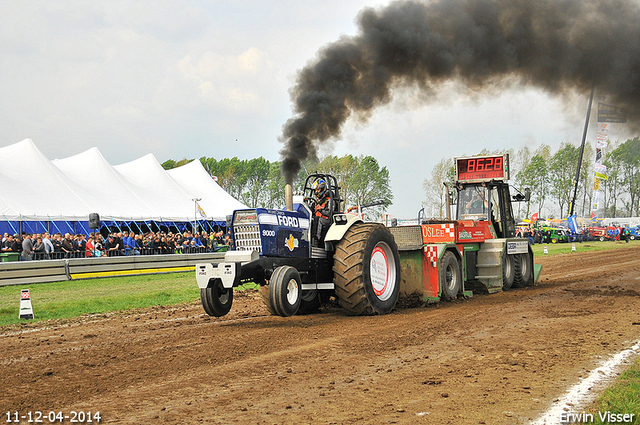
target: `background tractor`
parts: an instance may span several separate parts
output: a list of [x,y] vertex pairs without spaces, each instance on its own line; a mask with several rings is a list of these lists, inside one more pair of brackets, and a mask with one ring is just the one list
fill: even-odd
[[534,266],[533,255],[528,239],[516,238],[512,202],[528,201],[530,195],[529,191],[511,196],[508,183],[509,175],[509,155],[501,155],[455,158],[457,202],[456,219],[436,220],[426,220],[418,225],[396,227],[391,229],[400,251],[402,273],[401,294],[406,296],[417,293],[427,302],[443,299],[453,299],[460,295],[472,296],[474,288],[490,293],[533,284],[537,279],[542,266]]

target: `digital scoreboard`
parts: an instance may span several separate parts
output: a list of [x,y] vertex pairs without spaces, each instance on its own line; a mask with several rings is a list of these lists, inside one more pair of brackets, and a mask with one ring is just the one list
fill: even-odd
[[502,155],[482,156],[459,158],[455,158],[455,173],[456,181],[461,182],[479,182],[495,180],[504,181],[509,180],[509,157],[507,153]]

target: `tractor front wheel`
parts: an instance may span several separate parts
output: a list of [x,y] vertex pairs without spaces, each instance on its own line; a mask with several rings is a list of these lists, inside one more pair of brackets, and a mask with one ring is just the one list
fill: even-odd
[[209,283],[207,288],[201,288],[201,302],[206,313],[211,316],[220,317],[225,315],[230,311],[233,300],[233,288],[224,288],[220,279],[212,279]]
[[348,315],[361,315],[384,314],[389,313],[394,307],[398,299],[400,280],[400,262],[397,247],[392,235],[383,225],[371,223],[356,223],[349,228],[342,239],[336,246],[334,257],[334,279],[336,295],[341,306]]
[[301,280],[299,273],[294,267],[288,266],[281,266],[275,269],[268,285],[269,291],[269,296],[270,304],[275,314],[284,317],[288,317],[296,314],[300,306],[302,297]]

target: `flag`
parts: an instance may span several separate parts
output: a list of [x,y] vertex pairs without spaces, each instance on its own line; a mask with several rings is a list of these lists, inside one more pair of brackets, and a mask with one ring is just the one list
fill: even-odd
[[592,200],[592,211],[596,211],[599,209],[600,199],[600,191],[598,190],[594,190]]
[[537,221],[539,217],[539,213],[536,213],[531,216],[531,222]]
[[206,214],[202,207],[201,207],[197,201],[196,202],[197,209],[201,217],[206,217]]

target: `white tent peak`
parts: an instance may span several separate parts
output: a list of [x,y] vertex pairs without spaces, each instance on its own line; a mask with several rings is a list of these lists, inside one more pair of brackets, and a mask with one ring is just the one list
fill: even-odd
[[[234,198],[223,189],[219,185],[209,174],[204,168],[200,161],[197,159],[184,165],[167,171],[170,176],[183,187],[190,199],[201,198],[200,205],[207,217],[211,217],[217,220],[222,220],[235,209],[243,209],[248,208],[243,204]],[[231,206],[231,212],[227,208]]]
[[0,184],[3,188],[0,198],[0,216],[4,216],[4,220],[28,221],[43,220],[60,220],[87,221],[89,213],[99,213],[102,219],[120,221],[191,221],[195,218],[193,198],[202,198],[200,204],[206,212],[206,218],[221,221],[236,208],[247,208],[220,188],[212,179],[197,160],[183,171],[171,173],[163,169],[153,154],[148,154],[135,160],[115,166],[109,164],[96,146],[66,158],[50,161],[36,146],[31,139],[27,138],[17,143],[0,148]]
[[[79,183],[87,192],[96,192],[100,194],[100,198],[108,202],[103,202],[99,213],[104,219],[121,220],[140,220],[154,216],[153,211],[128,184],[126,179],[111,165],[105,159],[97,147],[93,147],[81,153],[64,159],[58,159],[51,161],[71,179]],[[123,211],[127,212],[123,217]]]

